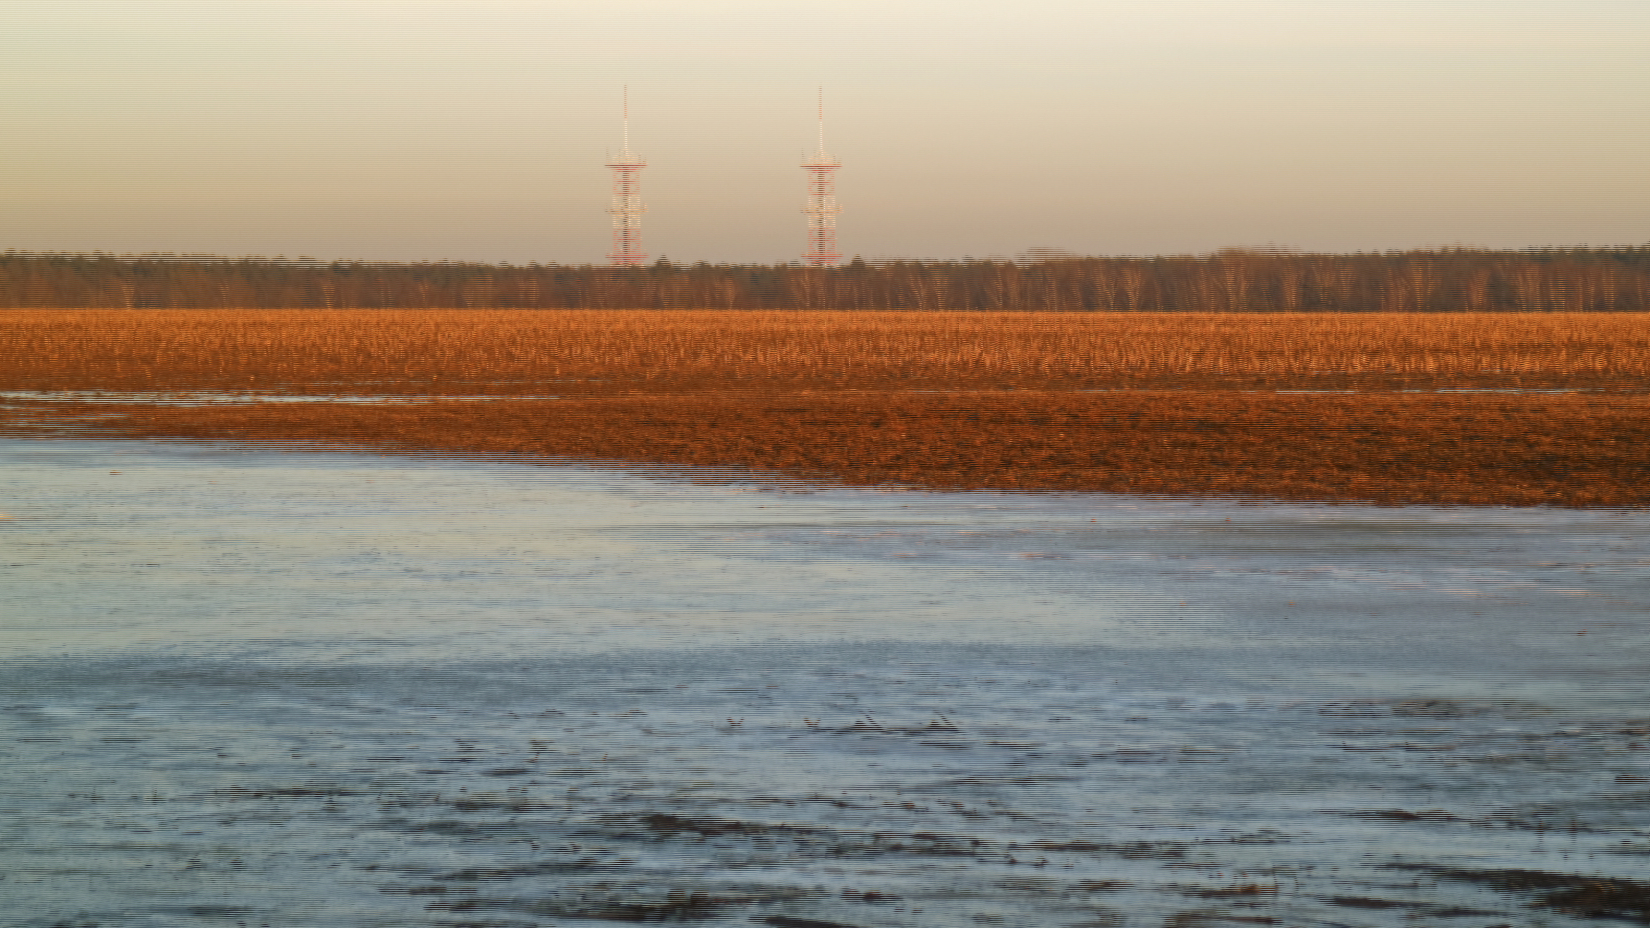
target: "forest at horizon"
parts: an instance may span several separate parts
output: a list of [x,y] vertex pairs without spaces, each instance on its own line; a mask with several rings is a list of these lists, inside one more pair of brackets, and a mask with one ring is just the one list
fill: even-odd
[[1229,249],[1203,256],[1125,257],[1042,256],[1030,260],[854,261],[832,268],[774,265],[672,264],[664,260],[639,268],[545,264],[390,263],[154,255],[0,253],[0,308],[637,308],[904,310],[1014,310],[1112,312],[1650,312],[1650,245],[1641,246],[1510,251],[1458,248],[1334,255]]

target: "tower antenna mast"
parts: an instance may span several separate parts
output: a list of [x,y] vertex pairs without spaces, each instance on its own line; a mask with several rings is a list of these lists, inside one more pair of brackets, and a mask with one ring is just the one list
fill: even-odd
[[808,250],[803,255],[804,263],[816,267],[833,266],[841,257],[836,244],[836,216],[840,211],[834,191],[835,171],[841,167],[840,162],[824,150],[823,91],[821,86],[818,99],[818,150],[813,158],[803,163],[802,167],[807,173],[808,192],[803,210],[807,217]]
[[606,165],[613,172],[611,205],[613,248],[608,260],[616,267],[632,267],[646,264],[646,256],[641,249],[641,215],[647,211],[641,201],[639,176],[646,163],[633,154],[629,146],[628,86],[625,85],[623,99],[623,149],[618,157]]

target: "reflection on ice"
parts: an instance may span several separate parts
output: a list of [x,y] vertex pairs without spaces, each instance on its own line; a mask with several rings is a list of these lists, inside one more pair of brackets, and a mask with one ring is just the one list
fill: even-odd
[[1640,513],[1222,504],[1102,497],[900,493],[644,478],[594,470],[394,456],[242,452],[136,443],[0,444],[0,491],[14,520],[0,524],[0,737],[8,747],[0,888],[26,924],[585,924],[669,920],[789,925],[1582,924],[1588,911],[1641,919],[1650,834],[1650,701],[1641,685],[1650,641],[1650,517]]

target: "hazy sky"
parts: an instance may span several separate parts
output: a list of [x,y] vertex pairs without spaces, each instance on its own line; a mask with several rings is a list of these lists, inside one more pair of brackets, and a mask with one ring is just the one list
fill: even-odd
[[840,244],[846,255],[956,258],[1018,255],[1036,247],[1102,254],[1194,253],[1229,246],[1338,250],[1469,244],[1509,247],[1650,242],[1650,3],[1645,0],[850,0],[632,0],[596,3],[541,0],[0,0],[0,249],[305,255],[323,258],[599,263],[609,248],[607,151],[619,149],[621,87],[631,85],[632,147],[651,164],[643,174],[645,250],[681,263],[794,261],[804,249],[802,150],[813,147],[815,87],[825,86],[828,149],[842,160]]

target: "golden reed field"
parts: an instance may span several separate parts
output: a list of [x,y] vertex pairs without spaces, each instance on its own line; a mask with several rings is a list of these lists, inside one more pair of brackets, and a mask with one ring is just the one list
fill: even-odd
[[[591,310],[0,310],[0,390],[14,395],[0,411],[0,430],[24,435],[75,427],[103,434],[466,452],[759,472],[860,484],[1362,501],[1637,507],[1650,503],[1650,314],[1067,314],[1063,313]],[[418,403],[109,404],[52,394],[90,391],[154,393],[206,391],[392,395]]]

